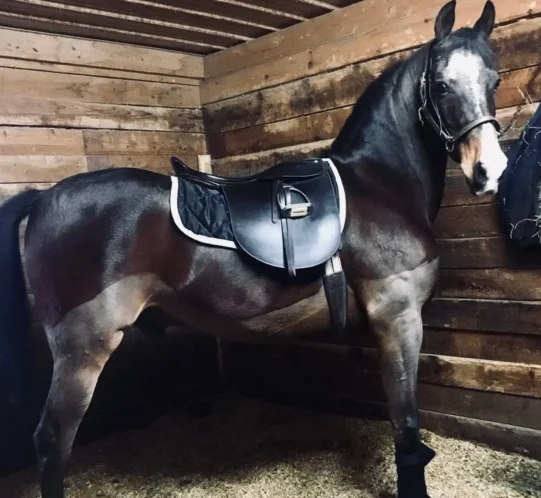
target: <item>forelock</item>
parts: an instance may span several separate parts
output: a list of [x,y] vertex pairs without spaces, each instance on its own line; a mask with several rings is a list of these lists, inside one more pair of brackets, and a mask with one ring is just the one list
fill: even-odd
[[453,53],[460,52],[463,54],[469,53],[477,55],[481,60],[484,66],[490,69],[496,69],[496,56],[487,39],[476,30],[469,28],[462,28],[454,32],[434,46],[434,52],[435,58],[440,60],[451,57]]

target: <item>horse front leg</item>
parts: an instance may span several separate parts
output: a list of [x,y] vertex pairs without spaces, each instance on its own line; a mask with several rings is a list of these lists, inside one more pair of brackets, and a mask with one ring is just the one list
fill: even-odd
[[435,452],[420,441],[418,409],[416,392],[417,382],[417,374],[423,331],[421,308],[432,290],[433,276],[429,264],[417,269],[379,280],[364,282],[361,287],[361,296],[364,301],[372,329],[378,340],[383,383],[388,403],[390,418],[394,431],[395,453],[398,481],[398,498],[428,498],[424,472],[425,466],[435,457]]

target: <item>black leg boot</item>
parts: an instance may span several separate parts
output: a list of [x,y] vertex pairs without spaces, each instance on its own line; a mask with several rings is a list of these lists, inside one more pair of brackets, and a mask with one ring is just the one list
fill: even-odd
[[420,442],[417,451],[412,453],[405,453],[396,448],[396,460],[398,479],[398,498],[430,498],[427,492],[425,480],[424,470],[426,466],[435,456],[435,451]]

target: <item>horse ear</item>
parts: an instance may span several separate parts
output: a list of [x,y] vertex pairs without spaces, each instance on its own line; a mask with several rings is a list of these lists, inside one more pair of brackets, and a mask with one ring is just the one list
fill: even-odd
[[455,21],[455,14],[456,0],[452,0],[443,6],[439,12],[435,22],[435,36],[437,40],[441,40],[448,36],[451,32]]
[[495,20],[495,7],[492,1],[488,0],[485,5],[484,9],[481,16],[475,24],[473,28],[485,35],[488,38],[492,31],[494,26]]

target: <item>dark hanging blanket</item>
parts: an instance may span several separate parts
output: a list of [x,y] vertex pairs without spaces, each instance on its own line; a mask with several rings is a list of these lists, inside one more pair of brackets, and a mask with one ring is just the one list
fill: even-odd
[[540,208],[541,152],[541,105],[524,128],[519,140],[507,151],[508,165],[502,177],[497,196],[499,215],[503,231],[508,237],[513,245],[523,248],[541,247],[541,212]]

